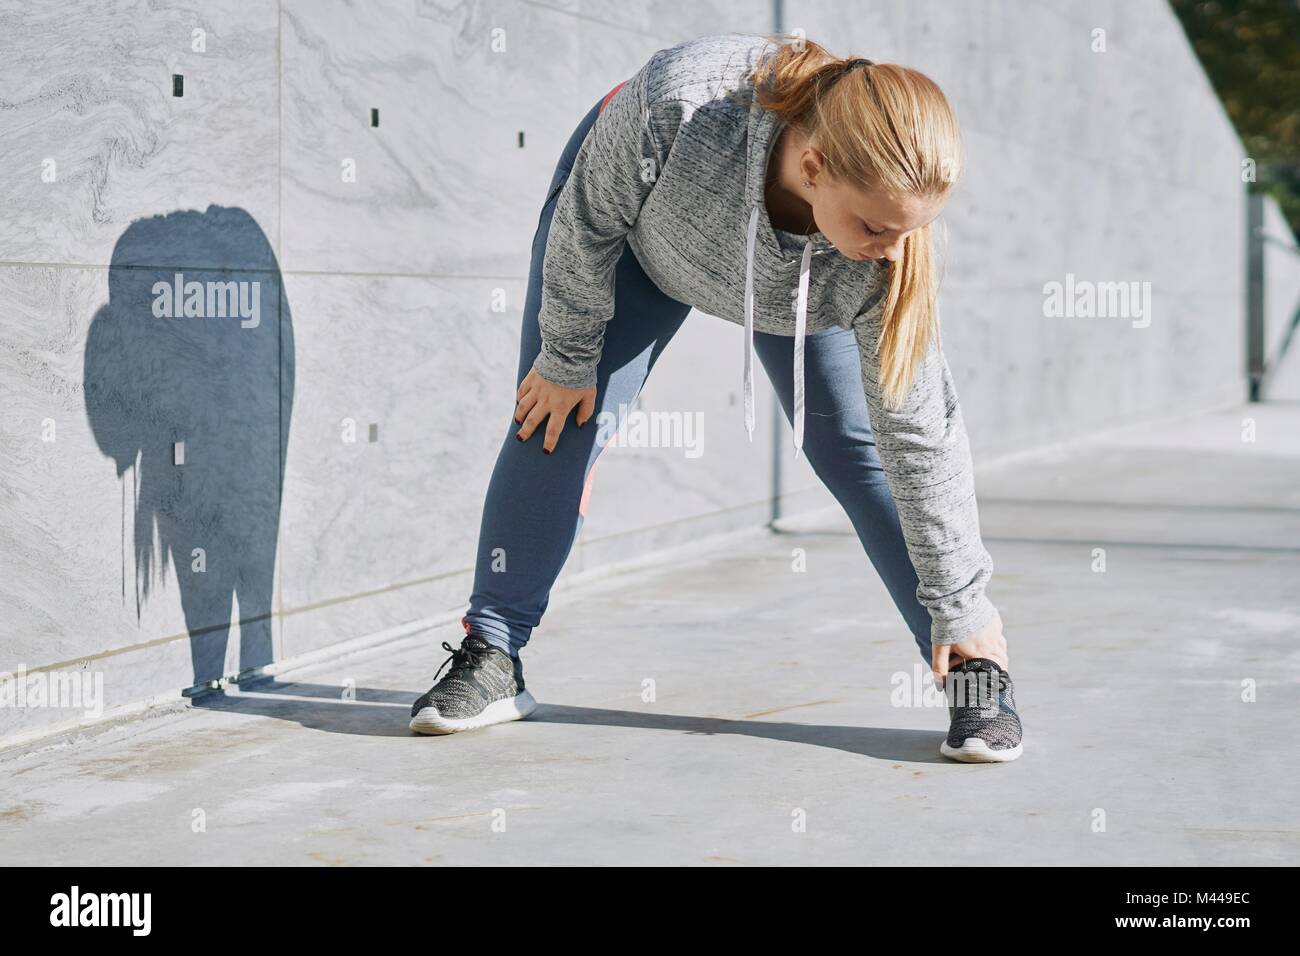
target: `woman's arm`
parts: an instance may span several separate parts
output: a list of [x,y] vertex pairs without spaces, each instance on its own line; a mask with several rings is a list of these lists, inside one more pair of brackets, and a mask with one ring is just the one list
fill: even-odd
[[981,542],[969,444],[952,376],[936,337],[899,409],[886,409],[879,379],[878,347],[882,324],[884,287],[872,308],[854,318],[853,327],[858,343],[870,421],[883,468],[897,506],[904,538],[919,581],[916,595],[932,616],[931,642],[935,645],[953,645],[995,629],[1000,637],[1000,619],[984,592],[993,570],[993,561]]
[[641,210],[662,169],[677,126],[661,120],[647,104],[648,84],[658,53],[618,90],[598,115],[576,156],[569,174],[557,197],[544,257],[541,307],[538,318],[543,345],[532,367],[547,381],[568,388],[588,388],[595,385],[606,324],[614,313],[614,269]]

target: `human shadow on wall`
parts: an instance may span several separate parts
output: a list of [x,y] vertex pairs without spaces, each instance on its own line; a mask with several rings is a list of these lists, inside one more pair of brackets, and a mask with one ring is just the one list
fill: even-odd
[[[84,391],[87,415],[99,449],[114,462],[123,498],[122,595],[140,618],[143,607],[166,583],[169,564],[177,583],[191,650],[195,685],[224,676],[234,600],[240,626],[239,659],[229,670],[243,671],[272,662],[272,606],[283,475],[294,389],[293,326],[274,253],[264,231],[244,209],[211,206],[205,211],[179,211],[133,222],[116,243],[108,276],[109,300],[94,314],[85,350]],[[193,268],[193,262],[221,268]]]

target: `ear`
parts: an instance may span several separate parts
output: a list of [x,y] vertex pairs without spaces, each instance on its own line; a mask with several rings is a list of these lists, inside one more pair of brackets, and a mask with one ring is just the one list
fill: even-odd
[[800,172],[804,178],[813,179],[823,173],[825,166],[825,156],[816,146],[808,145],[800,156]]

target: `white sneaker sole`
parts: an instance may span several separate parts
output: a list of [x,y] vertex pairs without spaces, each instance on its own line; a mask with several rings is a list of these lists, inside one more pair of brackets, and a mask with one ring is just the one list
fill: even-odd
[[989,747],[986,741],[977,737],[968,737],[964,741],[961,748],[952,748],[945,739],[941,744],[940,753],[945,756],[962,762],[979,763],[1010,762],[1021,756],[1024,744],[1018,744],[1014,747],[996,750]]
[[498,700],[489,705],[480,713],[472,717],[456,719],[445,718],[432,706],[427,706],[419,711],[409,722],[410,729],[417,733],[429,735],[445,735],[524,718],[535,710],[537,703],[529,691],[525,690],[513,698]]

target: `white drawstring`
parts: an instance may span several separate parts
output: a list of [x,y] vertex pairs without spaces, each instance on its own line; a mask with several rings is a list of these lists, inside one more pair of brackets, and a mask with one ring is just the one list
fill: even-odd
[[759,210],[758,206],[753,206],[747,232],[747,253],[746,280],[744,302],[744,335],[743,398],[745,426],[751,443],[754,425],[753,364],[753,278],[754,256]]
[[[804,363],[804,344],[806,328],[808,291],[812,243],[811,238],[806,244],[802,255],[797,293],[793,364],[794,392],[794,409],[793,420],[795,459],[799,456],[803,444],[805,400]],[[753,268],[759,210],[756,205],[752,210],[747,232],[747,254],[744,308],[744,348],[743,397],[745,425],[751,443],[754,427],[753,346],[754,316]]]
[[806,327],[807,306],[812,240],[806,242],[802,255],[796,306],[796,321],[793,363],[794,393],[794,411],[793,420],[795,459],[799,456],[803,441],[804,431],[805,399],[804,364],[804,343]]

